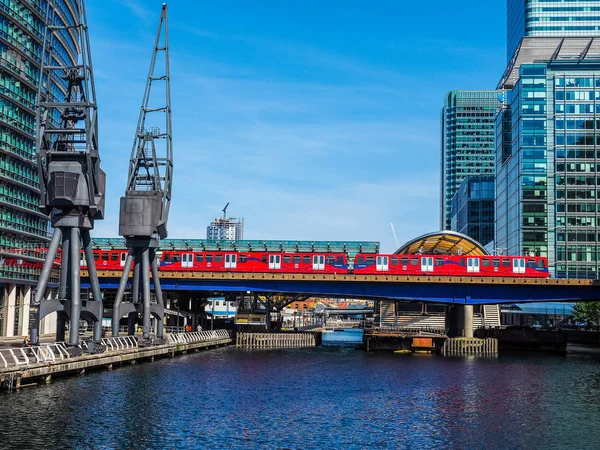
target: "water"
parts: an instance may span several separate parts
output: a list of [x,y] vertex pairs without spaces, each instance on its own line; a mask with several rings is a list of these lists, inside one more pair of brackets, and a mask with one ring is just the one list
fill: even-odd
[[322,345],[327,346],[346,346],[355,347],[362,344],[364,330],[356,328],[340,328],[338,329],[326,331],[322,333]]
[[597,448],[600,437],[600,357],[592,355],[547,356],[531,355],[504,357],[497,359],[456,358],[426,355],[375,354],[349,348],[320,348],[307,350],[249,351],[228,347],[173,359],[168,359],[60,380],[48,386],[25,388],[18,392],[0,394],[0,448],[300,448],[305,449],[360,448],[462,448],[466,449],[523,448]]

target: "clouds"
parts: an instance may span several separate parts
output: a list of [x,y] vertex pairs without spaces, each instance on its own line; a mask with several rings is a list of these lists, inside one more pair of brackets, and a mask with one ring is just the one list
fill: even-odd
[[[368,9],[369,18],[341,16],[354,10],[335,11],[338,21],[327,26],[319,15],[294,18],[280,8],[231,8],[224,4],[169,4],[174,148],[175,158],[173,200],[169,224],[170,238],[204,238],[207,224],[219,215],[224,204],[230,201],[229,214],[245,218],[246,239],[381,240],[384,251],[396,247],[388,224],[393,221],[401,242],[437,228],[439,209],[439,113],[445,91],[455,88],[484,87],[454,84],[459,74],[476,80],[477,73],[460,73],[469,52],[484,56],[487,48],[479,42],[452,42],[436,34],[418,42],[398,29],[393,19]],[[118,204],[125,187],[127,165],[147,73],[160,2],[113,0],[89,14],[100,109],[100,130],[102,165],[108,176],[106,220],[97,224],[94,236],[115,236],[118,231]],[[431,58],[445,62],[433,71]],[[496,72],[478,79],[497,80]],[[352,23],[360,23],[360,29],[352,29]],[[453,66],[452,54],[460,56]]]

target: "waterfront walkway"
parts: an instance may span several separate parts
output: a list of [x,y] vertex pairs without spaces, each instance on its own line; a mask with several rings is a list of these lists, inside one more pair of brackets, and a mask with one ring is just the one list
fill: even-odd
[[158,357],[172,357],[192,351],[231,344],[232,340],[228,330],[214,330],[210,331],[170,334],[166,335],[166,343],[162,345],[140,347],[137,338],[133,336],[126,336],[115,338],[106,338],[101,341],[106,348],[105,352],[96,354],[85,354],[74,357],[70,356],[64,343],[43,343],[39,346],[23,348],[8,348],[0,349],[0,387],[10,389],[22,387],[24,383],[50,382],[53,376],[59,376],[71,374],[81,374],[88,370],[105,368],[111,370],[114,365],[118,366],[127,363],[134,363],[140,360],[153,360]]

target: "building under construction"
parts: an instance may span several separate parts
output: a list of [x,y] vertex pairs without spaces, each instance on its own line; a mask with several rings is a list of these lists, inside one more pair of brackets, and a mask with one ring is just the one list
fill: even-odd
[[224,217],[222,218],[216,218],[207,228],[207,240],[243,240],[243,232],[244,218],[230,218]]

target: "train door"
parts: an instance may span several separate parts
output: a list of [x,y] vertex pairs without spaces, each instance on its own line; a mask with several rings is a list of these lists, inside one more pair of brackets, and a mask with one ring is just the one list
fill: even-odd
[[281,255],[269,255],[269,269],[280,269],[281,267]]
[[237,265],[237,255],[233,254],[226,254],[225,257],[225,268],[235,269]]
[[80,267],[87,267],[87,263],[85,258],[85,254],[83,252],[81,253],[80,254]]
[[467,272],[472,273],[479,273],[480,271],[480,263],[479,258],[467,258]]
[[183,253],[182,256],[182,264],[181,262],[182,268],[193,268],[193,254],[189,253]]
[[389,257],[387,256],[377,256],[376,261],[376,270],[379,271],[388,271],[389,267]]
[[124,251],[120,253],[119,263],[122,268],[123,266],[124,268],[128,253]]
[[434,270],[433,261],[433,257],[421,257],[421,271],[424,272],[433,272]]
[[313,258],[313,262],[312,266],[313,270],[324,270],[325,268],[325,257],[322,255],[314,255]]
[[513,261],[513,273],[521,274],[525,274],[525,259],[523,258],[514,258]]

